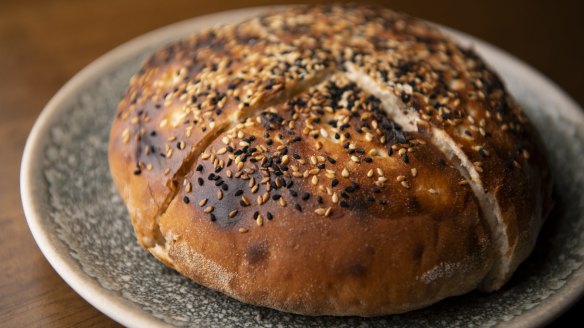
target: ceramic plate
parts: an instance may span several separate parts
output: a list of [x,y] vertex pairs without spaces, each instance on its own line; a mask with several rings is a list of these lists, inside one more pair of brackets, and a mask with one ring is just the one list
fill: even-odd
[[155,327],[167,325],[212,326],[306,326],[310,327],[389,326],[521,326],[546,324],[578,299],[584,288],[584,195],[584,114],[577,104],[555,85],[539,73],[515,58],[479,40],[452,30],[446,30],[463,44],[473,45],[489,64],[501,74],[511,92],[525,108],[526,112],[544,136],[556,181],[557,207],[547,222],[534,254],[520,267],[508,285],[498,292],[490,294],[475,292],[443,301],[429,308],[405,314],[379,318],[305,317],[247,305],[198,285],[167,268],[138,246],[125,208],[111,180],[107,159],[107,147],[110,126],[119,101],[131,75],[138,70],[142,61],[158,47],[210,26],[235,22],[271,9],[264,7],[225,12],[181,22],[144,35],[117,48],[97,60],[80,72],[63,87],[46,106],[33,128],[27,142],[22,164],[21,179],[22,200],[29,226],[39,247],[54,268],[72,288],[95,307],[123,325],[138,327]]

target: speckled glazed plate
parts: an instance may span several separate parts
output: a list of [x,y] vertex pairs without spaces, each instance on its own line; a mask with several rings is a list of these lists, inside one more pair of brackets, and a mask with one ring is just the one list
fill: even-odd
[[535,326],[547,323],[576,301],[584,290],[584,197],[584,112],[559,88],[539,73],[511,56],[479,40],[452,30],[446,31],[465,44],[473,45],[502,76],[510,89],[543,134],[555,176],[558,205],[547,222],[534,253],[518,270],[508,285],[498,292],[490,294],[476,292],[448,299],[426,309],[399,315],[378,318],[334,317],[305,317],[247,305],[195,284],[166,267],[137,245],[127,212],[111,180],[107,160],[107,148],[110,125],[118,102],[131,75],[138,70],[142,61],[158,47],[209,26],[235,22],[271,9],[264,7],[225,12],[186,21],[152,32],[120,46],[88,66],[67,83],[48,104],[37,121],[28,139],[22,163],[21,180],[22,200],[29,226],[39,247],[54,268],[72,288],[94,306],[123,325],[138,327],[155,327],[168,325],[209,326],[306,326],[310,327],[395,326]]

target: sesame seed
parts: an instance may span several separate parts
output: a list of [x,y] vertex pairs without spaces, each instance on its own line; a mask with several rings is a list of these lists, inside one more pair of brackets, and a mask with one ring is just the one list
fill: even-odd
[[203,199],[200,201],[199,201],[198,205],[201,207],[205,206],[208,200],[209,199],[205,198]]
[[332,212],[332,208],[330,207],[328,207],[325,212],[324,215],[326,217],[330,216],[331,212]]
[[411,175],[414,177],[416,177],[418,172],[417,173],[417,169],[416,168],[412,168],[411,171]]
[[228,215],[229,215],[230,219],[231,218],[235,217],[238,213],[238,210],[232,210],[234,211],[230,211]]
[[318,183],[318,177],[315,175],[314,175],[311,180],[311,182],[313,185],[317,185]]
[[261,214],[257,216],[256,220],[255,220],[257,225],[261,227],[263,224],[263,217],[261,215]]
[[318,208],[313,211],[318,215],[324,216],[324,215],[326,211],[324,208]]
[[241,233],[247,233],[249,230],[246,228],[245,228],[242,227],[237,230]]
[[205,208],[204,211],[206,213],[210,213],[214,211],[214,207],[213,206],[209,206]]
[[345,168],[344,167],[341,173],[342,177],[346,177],[345,178],[349,177],[349,173],[347,169]]

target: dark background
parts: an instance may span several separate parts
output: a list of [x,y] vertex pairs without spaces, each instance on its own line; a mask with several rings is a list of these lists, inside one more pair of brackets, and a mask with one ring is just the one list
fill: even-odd
[[[178,21],[205,14],[234,8],[272,4],[274,1],[246,1],[236,0],[220,1],[170,0],[166,1],[108,0],[95,1],[63,0],[0,0],[0,149],[2,156],[0,163],[0,272],[0,326],[118,326],[114,322],[97,311],[77,295],[51,268],[38,249],[27,227],[20,203],[18,175],[21,156],[26,138],[37,116],[54,93],[77,72],[96,58],[122,43],[151,30]],[[580,104],[584,104],[584,67],[581,62],[584,57],[584,5],[581,1],[503,0],[479,1],[463,0],[429,1],[396,0],[392,1],[370,1],[461,30],[485,40],[513,54],[538,69],[561,86]],[[581,321],[584,305],[582,300],[578,305],[554,322],[553,326],[569,326],[568,320]]]

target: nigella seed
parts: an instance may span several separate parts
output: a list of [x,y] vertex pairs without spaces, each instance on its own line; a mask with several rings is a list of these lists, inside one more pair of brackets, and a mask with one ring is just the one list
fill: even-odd
[[200,177],[199,176],[198,180],[197,180],[199,185],[202,186],[204,185],[204,180]]
[[323,204],[323,202],[324,202],[322,197],[320,196],[317,197],[317,201],[319,204]]
[[302,200],[306,201],[307,200],[310,198],[310,193],[306,192],[302,195]]
[[187,196],[185,196],[183,197],[183,201],[185,204],[189,204],[190,200]]
[[282,196],[278,194],[274,194],[272,197],[272,199],[276,201],[277,199],[278,201],[281,197]]
[[347,202],[343,200],[344,201],[342,201],[339,203],[341,207],[348,208],[349,206],[348,202]]
[[336,179],[333,179],[331,183],[332,188],[333,187],[336,187],[339,183],[340,182]]
[[210,220],[214,222],[215,220],[216,222],[216,216],[215,215],[211,213],[210,216]]
[[256,220],[258,218],[259,214],[258,210],[257,212],[256,210],[253,214],[253,219]]
[[273,219],[273,215],[269,212],[267,212],[267,218],[268,220],[272,220]]
[[301,212],[302,212],[302,208],[299,204],[295,204],[295,209]]
[[203,170],[203,166],[200,164],[196,167],[196,171],[201,172]]
[[234,195],[237,196],[241,196],[243,194],[243,190],[237,190]]

